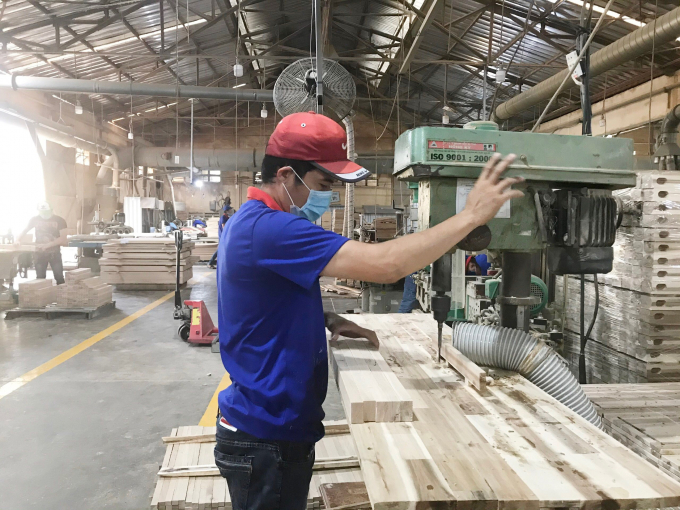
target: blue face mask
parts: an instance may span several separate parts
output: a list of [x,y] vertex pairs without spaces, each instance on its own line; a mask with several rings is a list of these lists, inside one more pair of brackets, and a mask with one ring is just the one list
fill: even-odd
[[[314,222],[322,216],[325,212],[329,210],[332,198],[332,191],[320,191],[312,190],[300,179],[310,192],[308,199],[302,208],[300,208],[294,204],[292,199],[284,183],[284,188],[291,201],[290,213],[307,219],[312,222]],[[293,170],[296,175],[298,174]]]

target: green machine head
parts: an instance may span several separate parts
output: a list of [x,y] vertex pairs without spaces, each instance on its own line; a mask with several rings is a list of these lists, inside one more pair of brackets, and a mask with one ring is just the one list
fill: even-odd
[[[421,127],[404,132],[395,143],[394,174],[399,179],[418,183],[419,228],[424,229],[438,224],[464,210],[467,197],[482,169],[494,153],[516,154],[517,158],[507,171],[505,176],[522,176],[526,182],[515,187],[524,190],[524,197],[507,202],[490,222],[484,236],[477,236],[476,243],[484,242],[485,246],[476,248],[501,252],[504,281],[499,298],[502,326],[528,328],[528,314],[523,311],[534,304],[529,292],[531,280],[529,253],[547,248],[549,269],[556,274],[604,273],[611,270],[618,211],[617,205],[609,190],[635,186],[635,177],[633,170],[633,143],[630,139],[499,131],[497,125],[491,122],[473,122],[463,128]],[[451,289],[445,284],[446,264],[438,260],[433,266],[432,290],[440,296]]]

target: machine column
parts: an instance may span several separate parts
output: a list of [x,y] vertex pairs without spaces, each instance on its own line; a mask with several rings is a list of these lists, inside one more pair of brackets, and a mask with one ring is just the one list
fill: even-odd
[[530,315],[529,306],[534,304],[530,294],[531,276],[531,252],[519,252],[503,251],[502,256],[502,279],[498,301],[500,305],[500,326],[528,331]]

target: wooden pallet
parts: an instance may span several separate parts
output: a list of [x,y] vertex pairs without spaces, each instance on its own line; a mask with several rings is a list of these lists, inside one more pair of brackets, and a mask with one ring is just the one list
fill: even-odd
[[21,317],[41,317],[49,320],[66,316],[71,317],[82,315],[82,318],[91,319],[95,318],[112,310],[115,309],[115,301],[112,301],[96,308],[62,308],[55,306],[50,306],[43,308],[15,308],[7,311],[5,317],[6,321]]
[[463,377],[444,365],[433,361],[436,323],[430,316],[422,314],[346,315],[361,326],[375,330],[381,342],[381,353],[414,402],[414,420],[407,422],[350,424],[350,430],[356,444],[365,484],[374,510],[398,509],[473,508],[480,510],[562,508],[662,508],[680,505],[680,484],[557,401],[519,375],[496,370],[493,382],[482,392],[465,383]]
[[[226,480],[218,475],[214,463],[215,427],[190,426],[173,429],[170,436],[163,439],[167,446],[158,479],[152,495],[151,510],[173,510],[177,509],[196,510],[231,510],[231,502]],[[322,500],[320,489],[321,484],[352,482],[362,482],[361,473],[356,461],[356,451],[346,423],[331,422],[325,423],[328,433],[316,446],[316,457],[315,468],[310,485],[307,504],[308,510],[321,508]],[[335,468],[324,464],[328,459],[355,459],[349,466]],[[186,468],[179,476],[168,476],[163,473],[180,470]]]

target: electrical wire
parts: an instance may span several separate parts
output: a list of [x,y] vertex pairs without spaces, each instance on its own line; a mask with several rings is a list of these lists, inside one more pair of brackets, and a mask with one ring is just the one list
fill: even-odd
[[587,384],[587,375],[585,353],[586,346],[597,318],[599,307],[599,286],[597,274],[593,274],[595,289],[595,303],[593,316],[588,329],[584,334],[585,324],[585,279],[582,273],[580,281],[581,286],[580,309],[580,330],[581,337],[580,342],[579,365],[579,384]]
[[573,72],[576,67],[581,61],[603,22],[614,0],[608,0],[608,1],[595,27],[591,33],[574,63],[571,65],[562,82],[551,98],[530,132],[534,132],[537,130],[552,104],[562,90],[566,82],[570,79]]

